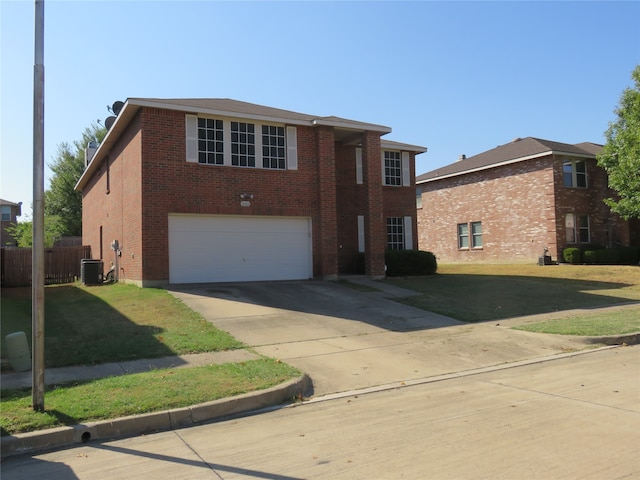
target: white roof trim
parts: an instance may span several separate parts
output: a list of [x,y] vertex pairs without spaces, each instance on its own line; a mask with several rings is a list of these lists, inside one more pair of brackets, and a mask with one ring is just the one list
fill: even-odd
[[[564,152],[549,150],[547,151],[536,154],[509,160],[484,166],[444,175],[421,180],[416,182],[417,185],[454,177],[498,167],[533,159],[555,154],[564,156],[586,158],[596,158],[595,155]],[[465,160],[461,160],[463,163]]]
[[381,149],[388,150],[394,150],[407,151],[419,153],[424,153],[428,151],[428,148],[416,145],[408,144],[385,139],[381,139]]

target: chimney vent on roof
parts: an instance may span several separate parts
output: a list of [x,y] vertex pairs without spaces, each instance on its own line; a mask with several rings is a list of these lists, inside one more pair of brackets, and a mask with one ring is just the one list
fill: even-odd
[[461,161],[466,159],[466,155],[465,154],[461,154],[458,159],[458,161]]
[[85,168],[88,166],[95,153],[99,146],[98,142],[94,141],[90,141],[87,145],[85,149]]

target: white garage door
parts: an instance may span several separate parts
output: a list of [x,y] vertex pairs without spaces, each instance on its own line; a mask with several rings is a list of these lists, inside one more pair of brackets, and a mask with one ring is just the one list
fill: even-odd
[[237,216],[185,215],[169,215],[169,262],[171,283],[189,283],[275,280],[307,279],[312,277],[312,255],[311,222],[309,218]]

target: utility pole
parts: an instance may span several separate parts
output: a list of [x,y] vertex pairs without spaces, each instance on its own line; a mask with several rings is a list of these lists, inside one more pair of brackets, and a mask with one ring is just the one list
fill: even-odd
[[33,233],[32,264],[32,405],[34,411],[44,411],[45,370],[44,365],[44,281],[45,277],[44,266],[44,63],[43,59],[44,43],[44,0],[35,0],[35,41],[34,84],[33,135]]

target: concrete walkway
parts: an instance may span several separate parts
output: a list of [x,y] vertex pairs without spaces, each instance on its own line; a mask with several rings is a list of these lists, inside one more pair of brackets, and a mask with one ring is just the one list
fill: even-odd
[[[180,368],[229,363],[235,363],[259,358],[260,356],[247,350],[231,350],[219,352],[211,352],[151,359],[144,359],[114,363],[106,363],[93,366],[77,366],[45,369],[45,382],[46,386],[78,381],[82,381],[143,372],[160,369]],[[3,373],[1,379],[1,389],[30,388],[32,384],[31,371],[25,372]]]
[[[305,394],[315,400],[354,391],[373,391],[391,386],[418,384],[431,379],[461,376],[519,365],[524,365],[570,355],[590,347],[594,339],[529,333],[508,328],[517,323],[526,323],[528,319],[515,319],[479,324],[468,324],[388,300],[416,293],[362,277],[349,277],[350,281],[370,288],[363,292],[332,282],[268,282],[251,284],[199,285],[176,288],[170,292],[215,325],[251,347],[253,351],[241,350],[107,364],[90,367],[72,367],[46,370],[46,384],[119,375],[161,368],[179,368],[200,365],[251,360],[262,355],[279,359],[298,368],[308,375],[273,389],[193,407],[2,438],[2,456],[102,439],[133,435],[193,425],[214,419],[283,403]],[[27,388],[31,386],[31,372],[2,374],[2,388]],[[637,335],[594,340],[604,344],[638,343]]]

